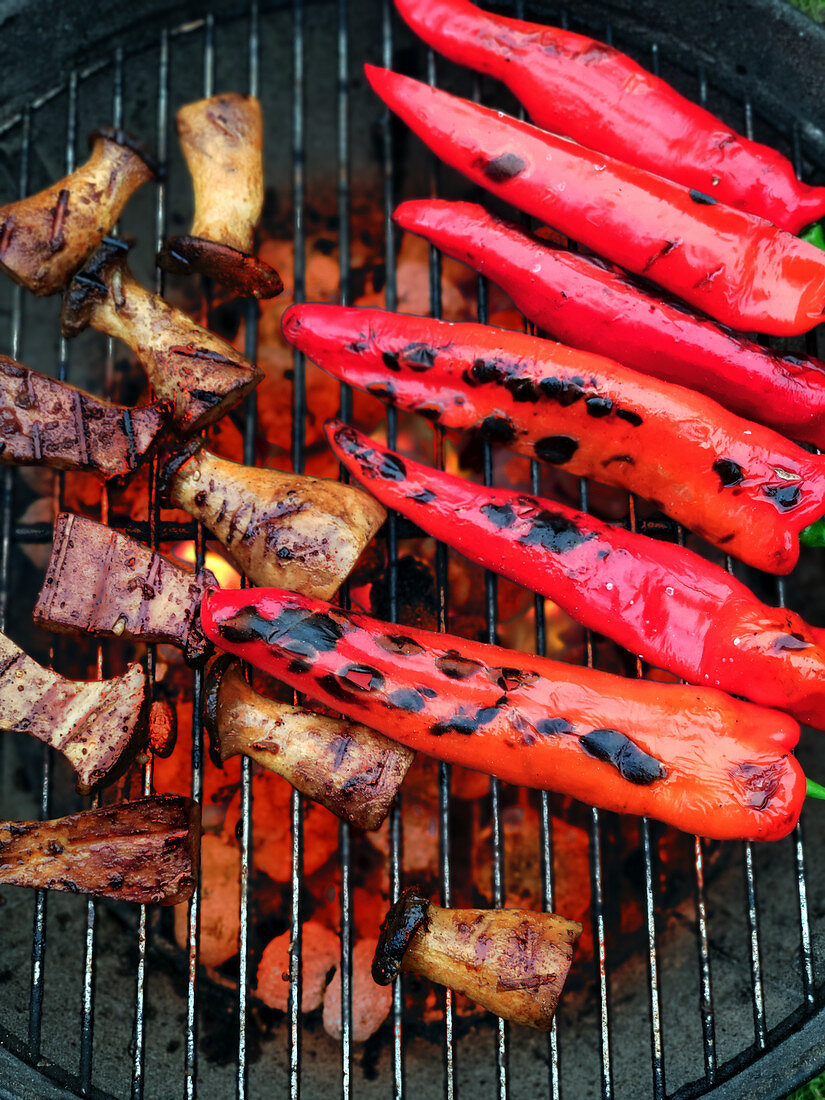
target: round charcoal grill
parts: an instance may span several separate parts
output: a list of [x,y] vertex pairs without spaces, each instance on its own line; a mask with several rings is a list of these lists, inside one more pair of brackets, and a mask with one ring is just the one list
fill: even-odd
[[[249,915],[253,882],[250,765],[242,767],[240,921],[237,979],[223,989],[198,967],[199,900],[189,906],[188,950],[171,963],[162,925],[152,911],[113,907],[76,897],[0,889],[0,1097],[308,1096],[523,1097],[780,1097],[825,1066],[825,808],[814,804],[792,836],[779,844],[710,846],[696,839],[679,904],[672,904],[657,861],[658,828],[642,820],[632,889],[643,912],[644,944],[623,952],[610,925],[619,907],[604,853],[610,815],[587,811],[594,961],[579,961],[590,973],[566,995],[549,1038],[487,1018],[466,1024],[443,993],[444,1024],[425,1026],[408,1010],[399,984],[388,1025],[365,1047],[352,1042],[351,985],[355,871],[361,838],[345,824],[338,829],[343,1034],[338,1044],[300,1014],[301,924],[305,918],[302,799],[291,800],[292,872],[283,919],[292,936],[290,1011],[264,1030],[249,994],[262,944],[255,944]],[[471,191],[393,123],[363,85],[362,60],[394,66],[512,111],[516,108],[501,89],[434,58],[399,23],[388,0],[294,2],[287,7],[221,5],[205,16],[200,5],[136,1],[114,14],[78,2],[68,12],[38,0],[21,13],[4,13],[0,174],[1,200],[36,191],[85,159],[85,133],[107,121],[134,131],[169,161],[166,181],[137,193],[118,230],[138,238],[132,267],[146,285],[165,288],[151,261],[165,232],[186,225],[190,216],[189,179],[174,137],[174,111],[184,102],[223,90],[254,91],[265,108],[267,186],[292,221],[297,301],[305,297],[307,211],[327,205],[338,228],[341,302],[355,298],[351,261],[353,210],[367,203],[384,212],[387,306],[395,307],[397,238],[389,216],[397,200],[435,191],[467,196]],[[806,178],[820,178],[825,154],[820,114],[825,81],[825,34],[790,8],[763,0],[726,7],[700,0],[582,3],[567,11],[519,2],[514,13],[564,25],[614,43],[749,134],[786,150]],[[5,280],[0,287],[1,351],[99,393],[115,393],[120,350],[93,332],[68,345],[58,337],[56,301],[31,299]],[[28,620],[40,575],[19,547],[45,548],[52,532],[29,481],[8,470],[0,474],[0,625],[27,649],[60,668],[68,647],[36,632]],[[56,816],[75,807],[68,776],[37,746],[9,736],[0,741],[2,817]],[[818,623],[825,621],[821,559],[812,551],[787,581],[736,571],[770,600],[789,604]],[[181,538],[195,538],[201,564],[206,546],[202,529],[161,523],[153,491],[125,525],[129,533],[164,548]],[[456,824],[448,767],[439,769],[439,855],[442,903],[451,904]],[[489,783],[491,905],[502,905],[506,890],[502,789]],[[542,795],[536,849],[541,862],[544,905],[553,907],[556,870],[550,796]],[[291,454],[295,470],[303,469],[308,408],[303,361],[295,355]],[[391,814],[387,868],[393,900],[403,888],[401,815]],[[193,797],[202,798],[205,762],[198,710],[202,674],[194,672]],[[436,582],[442,629],[451,615],[446,549],[436,553]],[[799,752],[807,770],[821,780],[825,771],[821,735],[808,733]],[[495,640],[498,612],[496,578],[486,575],[487,637]],[[254,396],[243,414],[246,462],[254,457],[256,410]],[[440,313],[440,258],[430,252],[431,312]],[[403,549],[405,529],[391,519],[386,534],[391,564]],[[244,307],[248,355],[255,357],[257,305]],[[394,567],[387,581],[392,618],[404,617]],[[537,600],[535,651],[546,648],[542,601]],[[669,523],[641,523],[654,536],[675,537]],[[101,673],[120,658],[109,647],[98,650]],[[476,311],[486,321],[487,287],[479,282]],[[44,493],[60,502],[64,484],[57,475]],[[586,661],[599,664],[599,645],[587,638]],[[399,426],[390,410],[387,429],[392,446]],[[141,780],[147,794],[154,784],[151,762]],[[433,461],[444,462],[444,441],[436,438]],[[487,446],[482,465],[489,479],[494,466]],[[342,413],[351,411],[351,394],[341,390]],[[102,491],[99,514],[107,520],[110,503]],[[152,677],[157,656],[150,650],[146,665]]]

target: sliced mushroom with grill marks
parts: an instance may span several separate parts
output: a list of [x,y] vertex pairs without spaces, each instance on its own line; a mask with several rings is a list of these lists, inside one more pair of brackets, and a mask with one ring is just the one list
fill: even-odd
[[92,132],[89,140],[92,152],[89,160],[72,173],[41,192],[0,208],[0,268],[15,281],[39,296],[50,295],[62,290],[95,250],[117,221],[128,199],[138,187],[158,174],[157,160],[134,138],[124,130],[107,127]]
[[238,404],[262,380],[263,372],[228,344],[196,323],[185,313],[144,288],[128,270],[127,257],[131,242],[107,237],[83,272],[75,276],[64,297],[61,315],[61,327],[65,337],[75,336],[89,325],[108,335],[122,340],[132,349],[145,370],[158,397],[174,402],[175,427],[184,434],[196,432],[215,422]]
[[253,255],[255,228],[260,218],[264,199],[263,176],[263,130],[260,104],[256,97],[235,93],[225,93],[185,105],[177,113],[178,137],[192,177],[195,200],[195,215],[190,234],[167,238],[157,257],[158,264],[170,272],[181,274],[201,273],[246,296],[270,298],[282,293],[283,283],[277,272],[262,260]]
[[174,795],[149,797],[77,813],[51,821],[0,822],[0,884],[87,894],[144,904],[174,905],[191,897],[197,880],[201,828],[199,806],[189,798]]
[[41,666],[4,635],[0,633],[0,729],[23,732],[40,740],[62,754],[74,770],[78,792],[84,794],[122,774],[132,759],[145,733],[147,711],[146,680],[143,668],[135,663],[120,677],[92,682],[73,681]]
[[240,465],[216,456],[204,448],[201,440],[193,440],[185,449],[167,460],[162,468],[162,485],[174,506],[183,508],[205,525],[220,540],[237,565],[256,585],[278,587],[330,600],[353,569],[363,551],[387,516],[384,508],[363,490],[329,480]]
[[136,408],[115,405],[48,376],[36,372],[6,356],[0,356],[0,463],[8,465],[45,465],[60,469],[94,472],[105,479],[126,476],[146,459],[171,416],[171,402],[159,402]]
[[460,992],[502,1018],[540,1030],[549,1031],[571,965],[583,925],[555,914],[518,909],[445,909],[428,901],[418,887],[410,887],[390,910],[381,925],[381,934],[371,970],[377,984],[388,985],[401,971],[410,971]]
[[271,700],[254,691],[244,679],[240,662],[223,655],[209,669],[205,697],[205,717],[213,752],[221,762],[241,753],[287,780],[306,797],[323,805],[337,816],[365,830],[376,830],[383,822],[414,758],[414,753],[361,724],[324,715]]
[[150,642],[164,642],[181,647],[188,662],[197,664],[207,656],[210,646],[199,625],[199,609],[204,593],[218,584],[211,571],[204,569],[195,574],[140,543],[104,525],[80,516],[62,512],[56,519],[52,551],[44,582],[33,613],[34,622],[58,633],[84,633]]

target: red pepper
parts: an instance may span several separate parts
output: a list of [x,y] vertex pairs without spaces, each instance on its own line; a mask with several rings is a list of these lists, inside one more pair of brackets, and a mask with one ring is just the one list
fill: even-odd
[[765,427],[740,419],[703,395],[638,374],[612,361],[521,333],[474,324],[457,324],[383,311],[316,304],[293,305],[283,316],[283,333],[290,342],[339,379],[450,429],[477,429],[484,438],[606,484],[620,486],[649,499],[681,523],[752,566],[777,573],[788,572],[798,560],[798,532],[825,511],[825,458],[809,453]]
[[566,344],[608,356],[643,373],[698,390],[745,417],[825,449],[825,363],[808,355],[783,355],[720,326],[676,302],[649,295],[634,279],[594,258],[555,248],[510,222],[498,218],[474,204],[433,199],[406,201],[394,212],[394,220],[405,229],[424,237],[445,253],[465,263],[503,287],[519,310],[542,330]]
[[340,421],[327,421],[326,430],[331,448],[342,463],[382,504],[403,514],[429,534],[455,548],[471,560],[553,600],[581,624],[616,641],[632,653],[691,682],[741,695],[758,704],[787,711],[799,720],[825,729],[825,630],[814,629],[791,610],[766,606],[729,573],[685,548],[632,533],[555,502],[506,489],[484,487],[404,458]]
[[716,200],[766,219],[793,233],[825,214],[825,189],[807,186],[796,178],[791,163],[775,150],[737,134],[716,117],[678,94],[673,88],[609,45],[568,31],[486,12],[465,0],[396,0],[397,9],[409,25],[427,44],[450,59],[504,81],[538,126],[570,137],[588,147],[713,196]]
[[646,815],[700,835],[717,838],[777,839],[788,834],[797,820],[805,794],[805,778],[791,751],[798,739],[798,725],[788,716],[740,701],[715,690],[631,680],[464,639],[381,622],[360,614],[348,614],[322,601],[276,589],[209,591],[201,608],[202,627],[211,640],[295,688],[411,748],[521,785],[555,790],[609,810]]
[[821,320],[825,306],[825,255],[818,248],[756,217],[720,204],[709,196],[579,146],[497,112],[400,75],[367,65],[364,69],[374,90],[440,158],[481,186],[630,271],[641,274],[724,323],[741,330],[787,335],[805,332]]

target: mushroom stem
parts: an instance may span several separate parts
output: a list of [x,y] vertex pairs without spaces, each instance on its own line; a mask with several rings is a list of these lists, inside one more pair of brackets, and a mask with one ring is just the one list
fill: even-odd
[[237,565],[257,586],[282,588],[327,600],[332,598],[354,567],[364,549],[387,516],[383,507],[364,491],[338,482],[269,469],[243,466],[210,453],[197,440],[167,461],[161,476],[172,505],[183,508],[208,527],[228,551]]
[[315,713],[306,709],[282,704],[261,696],[246,683],[239,662],[228,656],[219,657],[210,668],[205,691],[205,717],[212,747],[222,763],[232,756],[243,753],[262,766],[284,778],[308,798],[321,804],[339,817],[365,830],[376,830],[384,820],[414,757],[414,753],[360,724]]
[[554,914],[517,909],[446,909],[427,901],[416,887],[410,887],[388,913],[381,927],[381,933],[373,964],[373,978],[379,984],[389,984],[400,971],[413,971],[432,981],[459,991],[500,1017],[541,1030],[549,1030],[573,957],[576,943],[582,931],[582,924]]
[[260,103],[254,96],[226,93],[185,105],[177,113],[178,137],[192,177],[195,201],[195,215],[190,235],[168,238],[158,255],[157,262],[161,267],[178,274],[201,273],[248,296],[270,298],[282,292],[283,284],[278,274],[269,265],[253,256],[254,230],[260,218],[264,199],[262,150],[263,130]]
[[32,370],[5,356],[0,356],[0,463],[8,465],[39,464],[66,470],[91,471],[104,478],[126,476],[145,459],[171,414],[171,403],[161,402],[135,408],[114,405],[57,380]]
[[180,647],[190,664],[204,660],[211,646],[200,629],[199,608],[205,591],[219,586],[211,571],[203,569],[196,575],[139,542],[83,516],[61,513],[55,523],[53,546],[44,582],[33,613],[34,622],[58,633],[87,633],[97,636],[111,636],[148,642],[166,642]]
[[145,730],[147,710],[145,670],[138,664],[132,664],[122,676],[91,682],[73,681],[39,665],[4,635],[0,633],[0,729],[25,732],[50,746],[63,755],[74,770],[78,792],[83,794],[123,773],[130,762]]
[[72,276],[85,262],[116,223],[128,199],[139,186],[157,175],[157,163],[136,139],[123,130],[103,127],[90,135],[91,157],[72,173],[41,192],[0,208],[0,266],[11,278],[39,296],[50,295],[64,288]]
[[121,239],[107,238],[82,273],[74,278],[64,297],[61,315],[61,327],[65,336],[74,336],[89,325],[113,337],[123,340],[134,352],[147,374],[158,397],[173,401],[176,427],[183,433],[197,432],[214,422],[238,404],[261,380],[263,373],[230,345],[197,324],[186,314],[139,284],[127,267],[127,256],[131,243]]
[[154,796],[69,815],[52,821],[0,822],[0,884],[89,894],[144,904],[174,905],[191,897],[197,878],[200,836],[200,810],[196,802],[181,796]]

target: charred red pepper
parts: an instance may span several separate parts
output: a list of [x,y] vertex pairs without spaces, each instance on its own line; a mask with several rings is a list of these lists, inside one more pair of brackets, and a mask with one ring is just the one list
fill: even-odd
[[740,330],[785,335],[803,333],[821,321],[825,304],[825,255],[814,246],[754,216],[716,202],[714,198],[600,154],[489,109],[392,72],[367,65],[364,69],[374,90],[440,158],[479,185],[629,270],[649,279],[722,322]]
[[778,839],[793,829],[805,796],[805,778],[791,751],[798,739],[798,726],[789,716],[732,698],[717,690],[632,680],[454,637],[387,623],[344,611],[317,600],[276,589],[208,592],[201,610],[204,632],[217,644],[312,697],[414,749],[519,784],[562,792],[606,809],[649,816],[703,836],[718,838]]
[[630,652],[693,683],[741,695],[761,705],[785,710],[801,721],[825,729],[825,630],[813,628],[794,612],[765,605],[729,573],[686,548],[634,534],[564,505],[511,490],[486,487],[419,464],[380,445],[339,420],[326,423],[327,437],[336,456],[376,498],[477,563],[551,599],[583,625],[618,642]]
[[450,59],[503,81],[527,110],[534,122],[547,130],[572,137],[581,144],[713,196],[718,201],[766,219],[794,233],[825,214],[825,188],[813,188],[797,180],[791,163],[774,149],[742,137],[709,112],[679,95],[672,87],[609,45],[557,27],[536,24],[484,11],[467,0],[396,0],[397,9],[409,25],[427,44]]
[[681,523],[752,566],[777,573],[789,572],[799,556],[798,532],[825,512],[825,458],[809,453],[769,429],[737,417],[703,395],[638,374],[612,361],[525,334],[474,324],[456,324],[378,310],[314,304],[293,305],[282,318],[285,338],[337,378],[450,429],[477,430],[484,438],[606,484],[621,486],[652,501]]
[[825,363],[808,355],[783,355],[720,326],[679,303],[647,293],[633,278],[597,259],[553,247],[514,224],[494,216],[475,204],[432,199],[407,201],[395,210],[394,220],[405,229],[424,237],[445,253],[465,263],[506,289],[518,309],[543,331],[569,345],[608,356],[643,373],[698,390],[739,414],[825,450]]

